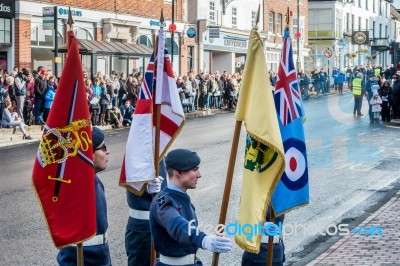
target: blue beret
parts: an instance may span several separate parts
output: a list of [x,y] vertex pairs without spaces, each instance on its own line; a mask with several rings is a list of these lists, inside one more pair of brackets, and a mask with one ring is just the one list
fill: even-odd
[[167,166],[173,169],[183,171],[187,171],[195,168],[200,164],[201,160],[197,153],[186,149],[175,149],[167,154],[166,159],[165,157],[165,162]]
[[103,142],[105,138],[103,131],[99,128],[97,127],[93,127],[92,130],[92,134],[93,150],[94,150],[100,147],[100,146]]

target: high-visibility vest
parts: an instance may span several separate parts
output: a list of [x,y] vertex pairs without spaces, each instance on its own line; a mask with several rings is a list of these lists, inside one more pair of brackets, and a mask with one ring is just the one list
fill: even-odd
[[358,78],[355,78],[352,83],[352,86],[353,90],[352,88],[353,95],[360,96],[362,92],[362,88],[361,83],[362,85],[362,79]]

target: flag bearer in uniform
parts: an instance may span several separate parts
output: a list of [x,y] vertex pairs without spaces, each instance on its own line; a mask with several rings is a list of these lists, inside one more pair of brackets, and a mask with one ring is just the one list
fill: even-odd
[[[98,177],[97,173],[106,169],[109,156],[104,140],[105,136],[102,130],[96,127],[93,127],[92,136],[93,146],[95,178],[94,187],[95,185],[96,219],[96,226],[97,224],[96,236],[84,242],[83,243],[83,249],[84,265],[87,266],[93,265],[94,266],[107,266],[111,265],[111,261],[108,242],[107,241],[107,231],[108,227],[107,214],[107,207],[103,184]],[[61,266],[77,265],[77,253],[76,246],[70,246],[65,248],[61,248],[56,259]]]
[[128,266],[145,265],[150,265],[151,243],[151,236],[149,220],[149,211],[152,198],[152,194],[156,194],[160,192],[161,188],[165,186],[167,182],[161,182],[167,177],[166,168],[164,160],[162,160],[159,166],[160,172],[160,176],[153,182],[148,183],[146,191],[140,196],[136,195],[128,190],[127,191],[127,200],[129,207],[129,216],[125,236],[125,247],[128,258]]
[[222,253],[229,252],[232,248],[232,242],[227,238],[221,237],[214,235],[207,235],[195,227],[198,225],[195,209],[187,193],[187,189],[195,189],[198,181],[201,176],[199,169],[200,159],[197,153],[184,149],[177,149],[168,153],[165,160],[169,179],[169,183],[153,200],[150,207],[150,226],[155,249],[159,255],[155,265],[159,266],[178,265],[202,265],[201,261],[196,257],[196,253],[199,247],[213,252]]

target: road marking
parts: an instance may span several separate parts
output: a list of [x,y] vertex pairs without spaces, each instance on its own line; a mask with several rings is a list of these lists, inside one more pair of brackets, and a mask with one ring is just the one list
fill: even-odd
[[382,153],[386,150],[380,150],[376,152],[372,154],[370,155],[373,156],[374,156]]

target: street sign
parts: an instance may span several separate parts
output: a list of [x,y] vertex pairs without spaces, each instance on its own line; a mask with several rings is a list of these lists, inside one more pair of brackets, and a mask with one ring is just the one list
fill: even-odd
[[170,24],[169,27],[168,31],[169,30],[171,32],[175,32],[177,27],[176,26],[175,24]]
[[209,38],[219,38],[220,31],[219,27],[209,27]]
[[326,58],[330,58],[332,55],[332,49],[331,51],[328,47],[324,52],[324,54]]
[[193,27],[191,27],[187,29],[187,36],[190,38],[194,38],[196,35],[196,29]]
[[43,30],[53,30],[54,28],[54,7],[44,7],[42,8],[43,18]]

